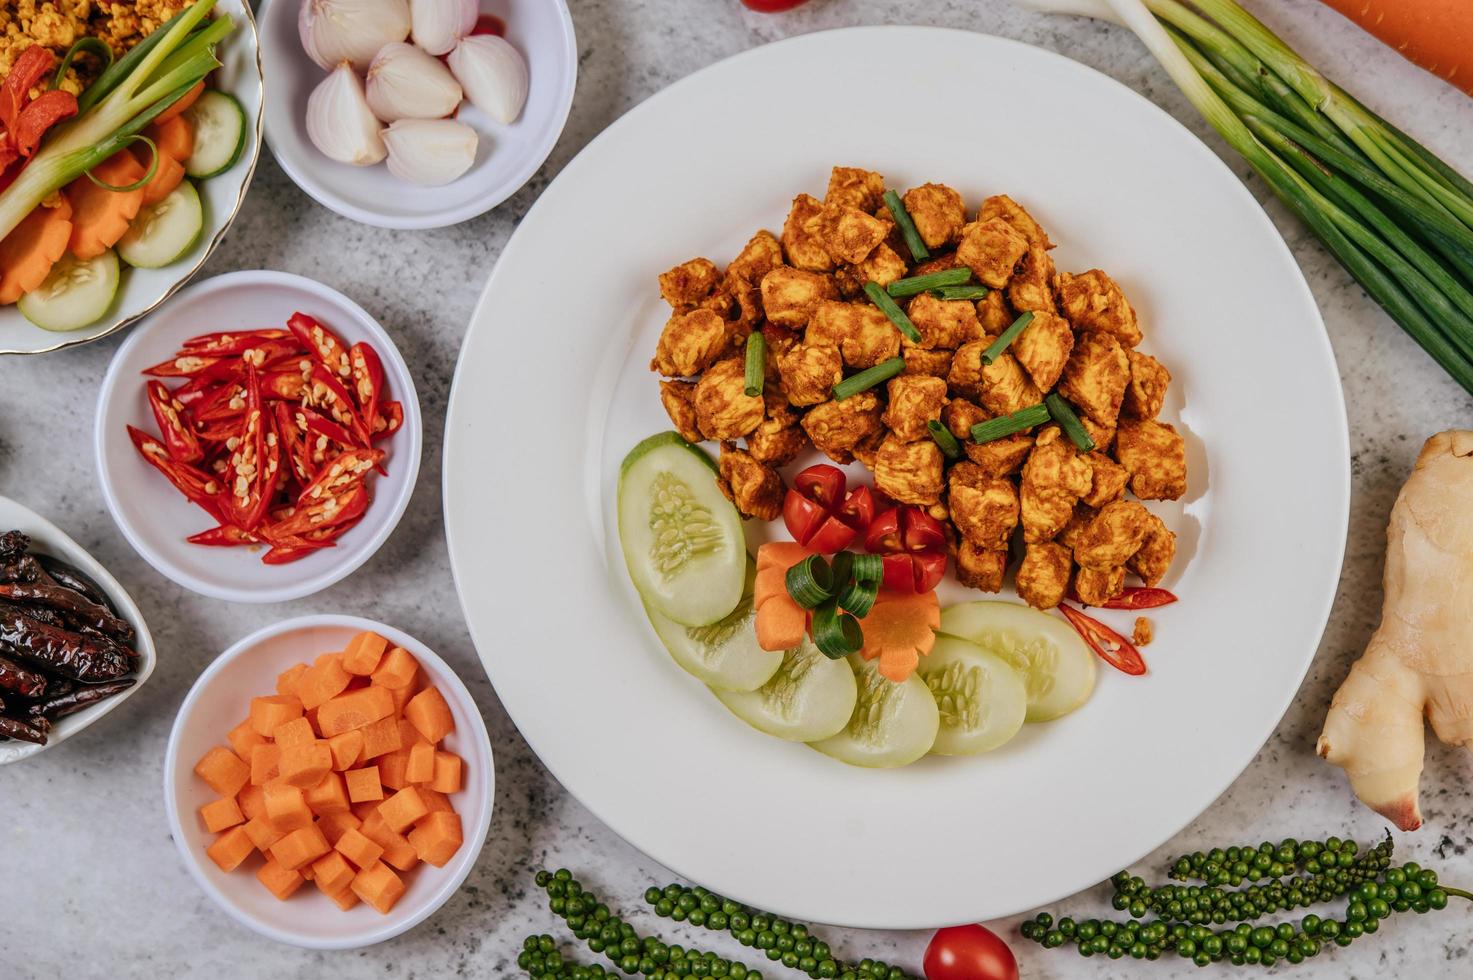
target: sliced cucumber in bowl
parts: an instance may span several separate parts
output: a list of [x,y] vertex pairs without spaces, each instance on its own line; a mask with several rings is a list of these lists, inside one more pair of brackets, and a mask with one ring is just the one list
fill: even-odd
[[188,181],[184,181],[162,200],[139,211],[126,233],[117,245],[118,255],[129,265],[140,268],[160,268],[173,263],[186,254],[198,239],[203,227],[203,209],[196,188]]
[[25,318],[40,328],[51,331],[64,332],[81,329],[103,317],[112,305],[119,286],[120,272],[117,254],[110,249],[95,258],[80,261],[68,252],[57,262],[42,285],[21,297],[16,305]]
[[848,660],[856,676],[857,694],[854,710],[844,728],[829,738],[810,743],[812,748],[841,762],[863,768],[890,768],[908,765],[930,752],[938,734],[939,716],[937,703],[926,683],[915,673],[900,684],[878,674],[877,661],[866,661],[855,653]]
[[1029,723],[1052,720],[1079,708],[1092,694],[1098,670],[1095,656],[1065,621],[1020,604],[997,601],[978,601],[957,604],[942,611],[940,633],[968,640],[1005,661],[1021,673],[1028,699],[1026,718]]
[[934,697],[940,712],[939,730],[931,749],[934,754],[951,756],[979,754],[1000,747],[1018,733],[1025,721],[1028,703],[1027,691],[1021,674],[1003,659],[972,642],[951,636],[939,636],[930,654],[920,660],[918,674]]
[[198,179],[213,177],[229,169],[237,162],[243,151],[246,135],[246,115],[239,102],[229,94],[213,89],[206,89],[184,114],[191,124],[195,135],[193,152],[185,164],[186,175]]
[[799,646],[785,652],[780,667],[764,685],[751,692],[731,692],[712,689],[715,696],[736,716],[763,733],[789,741],[814,742],[838,734],[852,717],[857,697],[855,673],[845,659],[831,660],[806,639]]
[[684,670],[714,689],[735,692],[754,691],[767,682],[783,663],[783,653],[763,650],[757,641],[754,625],[753,589],[756,564],[748,557],[744,594],[735,609],[723,619],[707,626],[689,627],[674,622],[646,604],[646,612],[657,634],[675,662]]

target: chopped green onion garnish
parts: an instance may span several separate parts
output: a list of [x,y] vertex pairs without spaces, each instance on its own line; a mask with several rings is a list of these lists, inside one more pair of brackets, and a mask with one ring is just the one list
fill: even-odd
[[988,287],[974,284],[972,285],[960,285],[946,286],[929,289],[928,292],[935,298],[943,300],[979,300],[985,298],[989,291]]
[[930,255],[912,219],[900,198],[893,190],[886,190],[883,196],[884,201],[900,230],[907,246],[914,260],[919,261],[929,259]]
[[837,598],[838,606],[842,609],[861,619],[868,615],[875,603],[879,589],[879,582],[875,581],[862,582],[853,578],[841,591]]
[[854,553],[846,551],[841,551],[834,554],[830,562],[831,580],[835,594],[840,593],[852,577]]
[[891,297],[900,298],[916,295],[927,290],[948,286],[959,286],[969,282],[972,274],[970,269],[964,266],[897,280],[885,287],[886,291]]
[[832,599],[834,591],[834,583],[829,565],[818,555],[810,555],[787,570],[785,581],[787,590],[794,601],[804,608],[811,609],[828,600]]
[[875,554],[855,554],[853,561],[852,575],[855,581],[863,583],[879,583],[883,577],[883,559],[881,555]]
[[839,612],[837,600],[831,599],[814,608],[812,618],[812,635],[815,646],[830,659],[838,659],[860,650],[863,645],[863,632],[857,619],[851,614]]
[[1062,397],[1055,393],[1050,393],[1045,400],[1045,405],[1051,418],[1058,423],[1064,432],[1081,452],[1089,452],[1094,450],[1096,444],[1071,407]]
[[922,339],[921,334],[908,317],[878,283],[872,281],[867,283],[864,288],[866,294],[871,300],[891,321],[901,332],[913,342],[919,343]]
[[1009,415],[988,420],[974,425],[971,430],[972,439],[979,444],[1005,437],[1049,421],[1050,415],[1048,408],[1045,404],[1041,403],[1020,410]]
[[962,451],[960,445],[950,430],[939,421],[934,419],[928,421],[927,426],[929,433],[946,457],[953,460],[961,457]]
[[763,392],[765,376],[765,338],[761,332],[754,330],[748,337],[746,343],[745,374],[745,394],[750,397],[760,396]]
[[1005,352],[1010,345],[1031,322],[1034,316],[1033,312],[1024,312],[982,353],[982,361],[984,365],[990,365]]
[[903,357],[894,357],[845,379],[833,387],[832,391],[834,400],[842,400],[867,390],[885,381],[898,375],[903,371],[905,364]]

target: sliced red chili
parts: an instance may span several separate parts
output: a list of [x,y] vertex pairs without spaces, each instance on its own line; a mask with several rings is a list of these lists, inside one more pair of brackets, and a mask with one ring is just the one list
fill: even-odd
[[947,566],[946,536],[941,523],[919,508],[907,505],[889,508],[876,515],[864,534],[864,548],[870,553],[883,555],[884,587],[896,591],[921,593],[931,591],[941,581]]
[[194,463],[203,458],[204,454],[195,435],[181,418],[182,404],[175,401],[166,386],[161,381],[153,380],[146,384],[147,395],[155,420],[159,426],[163,442],[171,458],[182,463]]
[[1136,610],[1156,608],[1176,602],[1178,598],[1175,594],[1165,589],[1150,587],[1127,587],[1123,593],[1101,604],[1102,608]]
[[397,401],[389,401],[379,404],[379,418],[375,426],[371,441],[376,442],[391,436],[402,428],[404,418],[403,405]]
[[351,366],[348,349],[337,336],[313,317],[297,311],[288,321],[288,327],[292,333],[335,378],[348,379],[351,375]]
[[244,426],[235,446],[227,445],[231,450],[224,497],[226,514],[232,523],[248,531],[256,529],[264,519],[273,499],[280,476],[280,442],[262,407],[259,382],[255,370],[250,369],[247,377],[246,412]]
[[363,483],[367,476],[386,455],[383,451],[364,447],[353,447],[340,454],[322,467],[310,484],[304,488],[298,499],[299,505],[307,505],[325,497],[338,496]]
[[307,381],[298,370],[286,369],[268,371],[263,374],[261,381],[263,399],[267,400],[299,402],[307,391]]
[[222,361],[220,357],[181,353],[165,361],[145,369],[141,372],[145,375],[157,377],[195,377],[205,370]]
[[305,535],[309,532],[334,526],[359,517],[366,509],[370,498],[367,489],[360,484],[337,496],[323,498],[316,502],[296,507],[289,516],[262,528],[262,535],[269,540],[273,540]]
[[161,472],[185,497],[208,512],[218,520],[221,514],[220,483],[208,473],[193,466],[173,460],[163,442],[130,425],[127,428],[131,439],[144,460]]
[[1147,670],[1146,663],[1138,650],[1129,640],[1099,621],[1064,604],[1060,604],[1059,609],[1072,626],[1097,655],[1121,672],[1134,676],[1143,675]]
[[282,454],[286,464],[286,474],[299,489],[309,484],[315,471],[305,431],[305,424],[299,424],[291,406],[282,400],[274,404],[274,413],[277,432],[282,441]]
[[196,428],[205,423],[217,422],[234,419],[238,424],[243,422],[246,411],[247,391],[244,381],[219,385],[188,405],[188,415],[196,424]]
[[349,349],[352,389],[366,426],[370,432],[374,431],[378,418],[378,404],[383,386],[384,373],[380,359],[375,350],[365,342],[357,342]]
[[224,524],[190,536],[186,540],[191,543],[208,546],[226,547],[260,543],[261,539],[255,534],[230,524]]
[[311,405],[323,409],[330,418],[348,429],[353,435],[352,441],[366,446],[370,441],[369,433],[347,391],[321,364],[313,366],[308,395]]
[[218,356],[238,354],[251,347],[269,341],[285,340],[293,335],[289,331],[282,329],[260,329],[245,331],[225,331],[202,335],[186,340],[181,354],[195,354],[205,356]]

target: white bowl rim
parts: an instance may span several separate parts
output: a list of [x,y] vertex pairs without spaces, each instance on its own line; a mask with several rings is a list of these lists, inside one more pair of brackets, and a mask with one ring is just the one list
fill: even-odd
[[[564,131],[575,94],[579,64],[575,27],[566,0],[551,0],[558,14],[564,40],[562,55],[570,70],[567,84],[559,96],[546,135],[527,156],[523,166],[482,194],[460,205],[403,217],[388,216],[358,206],[342,198],[327,184],[317,178],[312,169],[291,154],[280,152],[269,122],[265,127],[265,140],[278,164],[296,186],[318,203],[341,216],[366,225],[394,230],[427,230],[453,226],[484,214],[497,207],[521,189],[545,163]],[[257,16],[264,25],[270,8],[286,2],[282,0],[261,0]],[[262,119],[268,115],[263,97]]]
[[385,361],[401,376],[394,381],[403,393],[399,399],[404,408],[404,426],[390,439],[404,439],[404,464],[409,468],[400,493],[387,517],[356,552],[344,551],[345,561],[293,585],[249,588],[213,585],[176,566],[153,547],[144,535],[122,516],[107,463],[105,445],[110,421],[105,417],[113,391],[121,381],[121,365],[149,333],[148,321],[134,329],[115,352],[100,387],[94,423],[94,456],[104,500],[111,517],[133,548],[159,573],[199,595],[227,601],[256,604],[287,601],[308,597],[346,578],[373,557],[396,528],[407,509],[417,483],[422,453],[422,418],[413,376],[392,338],[376,319],[350,298],[327,285],[293,273],[271,270],[240,270],[201,280],[181,291],[173,306],[181,307],[195,298],[240,285],[267,285],[299,290],[340,305],[362,320]]
[[[357,949],[384,942],[411,930],[432,916],[454,895],[476,865],[489,832],[495,797],[495,759],[487,728],[477,704],[453,668],[424,643],[399,629],[360,616],[340,614],[311,614],[280,621],[257,630],[234,642],[199,675],[179,708],[172,725],[163,762],[164,801],[171,835],[190,876],[221,909],[238,923],[277,942],[308,949],[329,950]],[[279,930],[245,913],[204,874],[201,864],[202,856],[187,844],[178,803],[178,788],[173,775],[178,763],[182,722],[207,687],[229,663],[265,642],[294,631],[321,627],[336,627],[375,632],[411,652],[422,665],[427,665],[437,674],[436,685],[445,684],[469,717],[473,731],[469,734],[484,746],[487,761],[480,819],[464,835],[464,845],[470,848],[460,867],[446,876],[423,906],[400,922],[384,923],[357,936],[325,939]]]

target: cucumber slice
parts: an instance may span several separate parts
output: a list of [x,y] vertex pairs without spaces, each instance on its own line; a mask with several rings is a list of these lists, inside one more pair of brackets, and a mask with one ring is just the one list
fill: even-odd
[[939,636],[929,656],[921,658],[918,673],[935,699],[940,711],[940,728],[931,750],[934,754],[950,756],[979,754],[999,747],[1011,739],[1024,725],[1028,702],[1026,687],[1020,673],[998,656],[969,641],[949,636]]
[[720,621],[734,610],[742,596],[747,558],[740,518],[734,506],[722,495],[716,483],[717,469],[706,454],[671,431],[647,438],[633,448],[621,465],[617,502],[618,524],[623,552],[633,583],[648,606],[681,626],[705,626]]
[[1096,658],[1072,629],[1062,620],[1021,604],[993,601],[981,601],[957,604],[942,612],[940,633],[965,639],[1002,658],[1022,674],[1028,700],[1026,720],[1033,723],[1052,720],[1079,708],[1092,693],[1097,673]]
[[41,286],[21,297],[17,308],[29,321],[46,330],[62,332],[77,330],[95,322],[105,314],[112,304],[118,288],[120,275],[118,258],[114,251],[109,250],[93,259],[82,261],[68,253],[57,262]]
[[139,268],[159,268],[175,262],[191,249],[203,228],[203,211],[197,191],[189,181],[184,181],[161,201],[140,211],[117,246],[119,257],[130,265]]
[[199,179],[211,177],[230,169],[242,154],[245,142],[246,116],[239,102],[229,94],[207,88],[184,114],[192,124],[195,136],[192,155],[185,163],[185,170],[188,176]]
[[712,689],[715,696],[737,717],[766,734],[790,741],[810,742],[828,738],[843,729],[854,711],[857,695],[857,687],[853,671],[845,660],[830,660],[806,639],[801,645],[784,653],[781,664],[770,680],[757,690],[749,692],[729,692]]
[[646,613],[665,647],[679,666],[712,688],[735,692],[753,691],[765,684],[782,664],[783,653],[763,650],[758,644],[754,627],[753,589],[755,577],[755,564],[749,557],[743,594],[735,609],[723,619],[708,626],[688,627],[677,624],[646,605]]
[[937,703],[926,683],[914,673],[904,683],[896,683],[879,675],[876,662],[867,662],[856,654],[849,658],[856,675],[857,697],[854,710],[843,729],[828,739],[811,743],[812,748],[841,762],[865,768],[892,768],[910,764],[930,751],[937,736],[940,718]]

